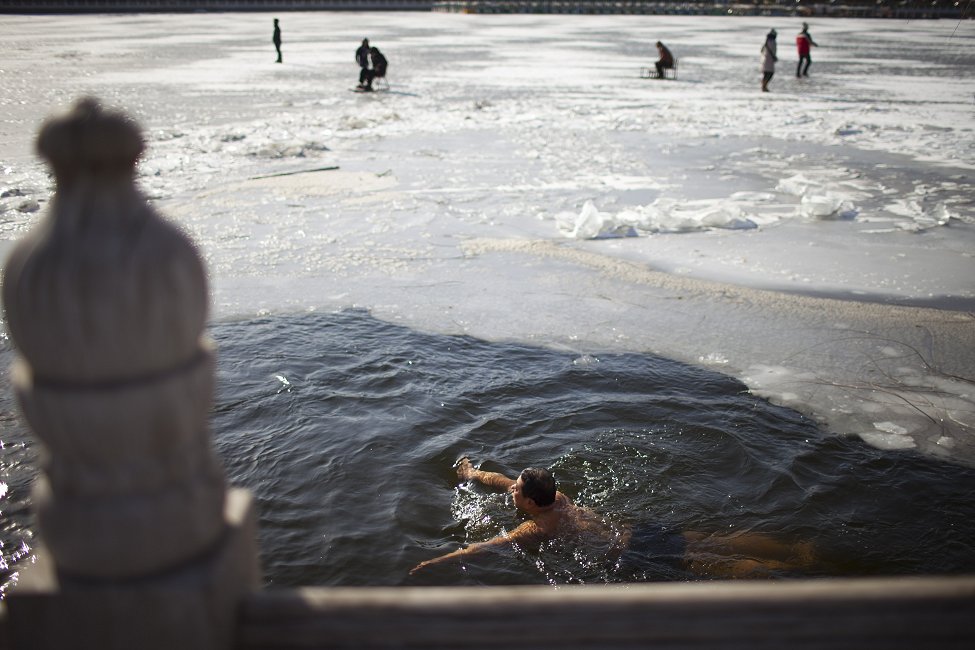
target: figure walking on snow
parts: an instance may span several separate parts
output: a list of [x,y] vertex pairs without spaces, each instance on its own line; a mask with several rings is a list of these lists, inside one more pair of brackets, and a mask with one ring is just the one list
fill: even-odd
[[[808,76],[808,72],[811,61],[810,51],[812,46],[819,46],[813,40],[808,31],[808,24],[804,22],[802,25],[802,31],[797,35],[796,40],[799,59],[796,71],[796,77],[804,76]],[[805,60],[805,67],[803,70],[803,63]]]
[[768,34],[765,42],[761,49],[763,78],[762,81],[762,92],[769,92],[768,85],[774,74],[775,64],[777,60],[776,51],[777,50],[776,41],[777,33],[773,28]]
[[276,63],[282,63],[282,56],[281,45],[282,41],[281,34],[281,30],[279,26],[279,20],[275,18],[273,21],[273,30],[272,41],[277,53],[277,58]]

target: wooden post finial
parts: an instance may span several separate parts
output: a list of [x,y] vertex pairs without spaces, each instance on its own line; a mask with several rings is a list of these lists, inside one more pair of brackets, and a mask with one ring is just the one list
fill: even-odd
[[223,471],[210,446],[207,418],[213,395],[214,351],[203,336],[208,304],[207,278],[198,252],[187,236],[156,213],[134,184],[134,165],[144,146],[138,126],[123,114],[103,109],[94,99],[84,99],[65,115],[46,122],[36,144],[56,173],[57,189],[44,220],[14,248],[5,269],[3,292],[9,334],[22,358],[15,363],[14,382],[25,418],[44,445],[42,473],[35,485],[34,499],[41,535],[59,571],[72,575],[105,578],[141,576],[173,567],[212,548],[224,530],[223,512],[226,489]]
[[37,152],[51,165],[60,185],[79,175],[98,173],[122,174],[131,177],[134,173],[134,167],[145,148],[140,128],[124,113],[106,109],[95,98],[87,97],[78,101],[70,112],[65,115],[50,119],[43,125],[36,142]]

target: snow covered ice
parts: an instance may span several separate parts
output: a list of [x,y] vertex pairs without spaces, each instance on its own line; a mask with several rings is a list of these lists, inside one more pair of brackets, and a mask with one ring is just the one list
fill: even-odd
[[[818,418],[830,434],[860,436],[871,444],[975,462],[975,202],[975,22],[814,19],[810,28],[817,42],[809,79],[795,79],[792,39],[802,20],[778,17],[577,16],[281,13],[285,64],[274,64],[270,14],[5,16],[0,135],[0,230],[4,251],[43,215],[50,180],[30,148],[41,119],[87,93],[132,112],[147,129],[149,153],[140,166],[140,182],[150,199],[198,240],[211,271],[217,319],[355,306],[420,329],[531,342],[577,351],[580,359],[607,349],[651,352],[720,370],[742,379],[754,392]],[[390,59],[389,92],[351,94],[358,72],[352,52],[365,36]],[[655,58],[654,42],[661,39],[681,61],[678,81],[640,80],[638,72]],[[769,93],[760,93],[759,47],[773,26],[780,35],[780,62]]]

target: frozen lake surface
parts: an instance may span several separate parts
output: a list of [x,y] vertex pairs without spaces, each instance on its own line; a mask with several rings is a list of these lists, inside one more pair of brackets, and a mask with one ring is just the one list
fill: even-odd
[[[794,78],[796,18],[622,16],[475,16],[428,14],[282,13],[284,64],[274,64],[269,14],[4,16],[0,87],[0,253],[38,221],[51,191],[46,170],[31,152],[41,119],[87,93],[131,112],[147,128],[148,154],[140,166],[140,183],[151,200],[197,239],[210,269],[217,321],[363,308],[378,318],[426,332],[537,345],[577,355],[644,352],[716,370],[741,380],[752,393],[816,419],[825,436],[860,438],[883,450],[909,450],[951,463],[975,464],[975,23],[946,21],[816,20],[810,26],[817,43],[809,78]],[[353,51],[365,36],[390,60],[389,91],[356,95]],[[779,66],[769,93],[760,93],[759,49],[770,27],[779,30]],[[652,64],[659,39],[679,57],[678,81],[640,80],[640,68]]]
[[[497,16],[313,13],[283,17],[285,64],[272,63],[268,15],[8,17],[3,79],[3,234],[9,243],[35,221],[49,191],[45,171],[30,150],[39,120],[87,92],[133,112],[148,128],[149,148],[140,179],[150,197],[199,240],[211,269],[217,318],[354,306],[419,328],[575,348],[645,350],[686,361],[716,364],[761,394],[815,415],[837,434],[861,434],[874,442],[975,460],[971,436],[972,306],[975,302],[975,210],[972,173],[975,166],[975,29],[971,22],[824,20],[811,27],[817,43],[810,78],[793,78],[791,37],[800,24],[789,18]],[[357,75],[352,52],[365,35],[390,58],[390,92],[350,94]],[[758,92],[758,49],[771,26],[781,33],[779,71],[768,94]],[[658,38],[669,45],[681,62],[676,83],[639,79]],[[809,300],[754,289],[955,309],[953,313]],[[623,230],[640,236],[622,239],[579,239]],[[335,165],[340,170],[256,178]]]

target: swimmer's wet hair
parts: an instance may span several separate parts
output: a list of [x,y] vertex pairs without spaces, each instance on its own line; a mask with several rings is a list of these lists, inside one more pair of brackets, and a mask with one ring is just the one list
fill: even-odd
[[523,482],[523,488],[522,493],[525,497],[530,498],[540,507],[544,507],[554,503],[556,494],[556,486],[554,478],[549,471],[539,468],[527,468],[519,475]]

